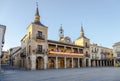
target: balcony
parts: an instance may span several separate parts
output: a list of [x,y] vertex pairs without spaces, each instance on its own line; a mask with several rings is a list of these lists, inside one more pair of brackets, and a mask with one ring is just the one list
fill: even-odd
[[21,54],[20,52],[20,57],[26,57],[26,55],[23,51]]
[[36,49],[36,54],[44,54],[45,52],[44,48],[43,50],[37,49]]
[[59,52],[53,51],[49,51],[50,56],[51,55],[55,55],[66,56],[73,56],[82,57],[83,59],[84,55],[85,54],[75,53],[70,52],[72,53],[68,52]]
[[44,40],[45,39],[45,35],[42,35],[36,34],[36,39],[40,39]]
[[98,51],[93,51],[93,50],[90,52],[94,53],[98,53]]
[[97,57],[92,57],[92,59],[96,60],[100,58],[96,56]]
[[90,46],[85,46],[85,48],[90,48]]

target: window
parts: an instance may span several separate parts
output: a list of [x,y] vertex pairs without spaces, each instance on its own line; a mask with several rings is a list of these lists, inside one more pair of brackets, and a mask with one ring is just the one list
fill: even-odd
[[86,48],[88,46],[86,41],[85,46]]
[[88,52],[86,50],[86,55],[88,55]]
[[95,52],[97,52],[96,48],[95,47]]
[[29,44],[29,54],[31,54],[31,46]]
[[117,57],[120,57],[120,53],[119,54],[118,52]]
[[38,31],[38,37],[42,37],[42,32],[40,31]]
[[37,51],[42,52],[42,45],[38,45],[37,50]]
[[82,53],[83,53],[83,49],[79,49],[79,52]]

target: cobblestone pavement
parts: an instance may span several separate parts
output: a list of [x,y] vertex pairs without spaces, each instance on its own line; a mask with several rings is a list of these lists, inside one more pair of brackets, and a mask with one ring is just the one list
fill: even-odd
[[94,68],[85,68],[69,69],[55,69],[39,70],[34,71],[18,70],[19,69],[15,70],[17,69],[13,70],[6,70],[1,72],[0,75],[0,81],[120,81],[120,68],[118,67],[119,68],[113,67],[98,67]]

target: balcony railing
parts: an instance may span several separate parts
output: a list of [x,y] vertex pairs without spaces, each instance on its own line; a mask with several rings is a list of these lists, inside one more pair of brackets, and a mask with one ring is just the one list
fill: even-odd
[[85,46],[85,48],[89,48],[91,46]]
[[26,55],[23,51],[21,54],[20,52],[20,57],[26,57]]
[[55,55],[62,55],[73,56],[77,56],[84,57],[84,54],[76,53],[63,52],[50,51],[47,53]]
[[90,57],[90,54],[85,54],[85,57]]
[[93,50],[90,52],[94,53],[98,53],[98,50]]
[[41,36],[37,34],[36,35],[36,39],[43,39],[44,40],[45,39],[45,35],[41,35]]
[[99,59],[99,57],[95,56],[97,57],[92,57],[92,59]]
[[44,54],[45,52],[45,50],[43,48],[42,50],[36,49],[36,54]]

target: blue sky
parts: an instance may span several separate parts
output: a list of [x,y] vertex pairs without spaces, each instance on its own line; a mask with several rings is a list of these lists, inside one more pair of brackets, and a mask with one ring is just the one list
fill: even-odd
[[96,43],[103,46],[112,48],[113,43],[116,42],[120,41],[120,0],[0,0],[0,24],[6,25],[7,27],[5,37],[5,44],[3,49],[6,50],[12,47],[20,46],[21,45],[20,41],[22,38],[26,33],[26,29],[29,24],[34,21],[34,16],[36,9],[36,1],[38,2],[39,8],[39,12],[41,17],[41,21],[44,25],[48,26],[48,39],[54,40],[58,40],[58,31],[60,27],[60,24],[62,24],[64,31],[65,36],[67,36],[71,37],[72,41],[73,41],[79,37],[80,35],[80,31],[81,23],[83,23],[84,30],[85,34],[86,37],[90,38],[91,43]]

